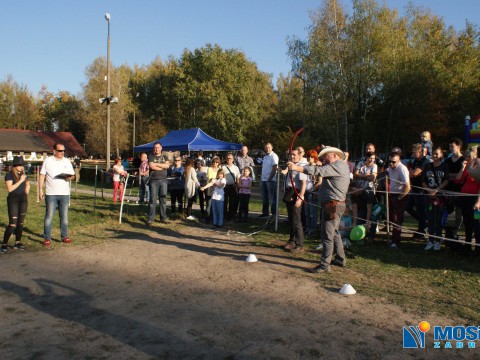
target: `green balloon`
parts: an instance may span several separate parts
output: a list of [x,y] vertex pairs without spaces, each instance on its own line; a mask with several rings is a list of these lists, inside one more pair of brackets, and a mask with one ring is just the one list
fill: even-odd
[[350,240],[354,241],[358,241],[363,239],[364,238],[366,234],[366,230],[364,226],[362,225],[358,225],[354,227],[353,227],[350,233]]

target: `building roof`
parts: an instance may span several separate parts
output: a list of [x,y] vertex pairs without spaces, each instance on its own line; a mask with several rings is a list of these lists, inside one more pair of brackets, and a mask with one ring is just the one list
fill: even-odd
[[0,151],[5,152],[10,151],[14,153],[25,152],[25,153],[34,152],[41,154],[42,152],[53,153],[53,144],[59,142],[65,145],[66,151],[66,156],[73,156],[86,157],[87,155],[83,148],[70,132],[48,132],[29,130],[5,129],[0,129]]

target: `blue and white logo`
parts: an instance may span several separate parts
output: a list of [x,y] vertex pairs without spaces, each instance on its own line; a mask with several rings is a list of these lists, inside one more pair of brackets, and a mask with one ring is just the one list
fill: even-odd
[[427,321],[423,321],[417,326],[413,326],[403,327],[403,348],[414,348],[419,349],[417,348],[425,349],[425,333],[430,329],[430,325]]

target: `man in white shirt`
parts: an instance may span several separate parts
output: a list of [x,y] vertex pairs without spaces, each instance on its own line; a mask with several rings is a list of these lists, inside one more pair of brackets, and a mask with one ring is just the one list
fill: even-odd
[[276,196],[277,198],[276,189],[276,173],[278,165],[279,159],[277,155],[273,151],[273,147],[271,143],[267,143],[265,146],[265,150],[266,154],[263,158],[262,166],[261,179],[261,193],[263,206],[262,207],[262,213],[260,217],[269,217],[269,205],[271,205],[271,210],[272,216],[276,215]]
[[391,249],[397,249],[400,243],[401,229],[404,219],[404,213],[408,198],[408,194],[411,188],[410,183],[409,171],[406,166],[401,163],[399,152],[391,152],[389,160],[389,168],[387,169],[390,187],[390,191],[388,195],[389,205],[390,221],[394,223],[397,226],[393,226],[391,240],[389,247]]
[[[70,197],[70,186],[69,182],[75,178],[74,170],[70,161],[64,157],[65,153],[65,146],[60,143],[56,143],[53,147],[54,155],[48,158],[43,162],[39,178],[39,192],[41,201],[45,199],[46,207],[46,212],[44,222],[44,246],[49,247],[51,243],[51,233],[53,219],[57,205],[59,209],[59,213],[61,230],[61,238],[63,243],[72,243],[68,236],[68,208]],[[46,187],[44,195],[43,191],[43,186],[45,182]]]

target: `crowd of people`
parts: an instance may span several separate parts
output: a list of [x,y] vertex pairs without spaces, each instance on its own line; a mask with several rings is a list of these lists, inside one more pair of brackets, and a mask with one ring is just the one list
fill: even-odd
[[[480,239],[480,162],[476,147],[469,147],[462,156],[462,141],[457,138],[450,139],[447,152],[439,146],[433,146],[430,133],[426,131],[421,134],[420,141],[412,145],[411,156],[406,157],[400,148],[394,147],[384,160],[376,152],[374,144],[368,143],[365,148],[365,156],[355,164],[349,160],[348,153],[334,147],[326,146],[306,151],[299,146],[288,153],[287,164],[282,170],[279,165],[279,156],[274,152],[272,143],[266,143],[258,177],[262,203],[261,219],[277,215],[277,189],[281,189],[287,210],[291,233],[285,249],[294,253],[304,251],[305,237],[319,235],[321,255],[320,263],[312,272],[327,272],[331,270],[330,265],[346,266],[346,259],[339,227],[348,207],[352,218],[352,226],[363,225],[370,240],[376,236],[379,213],[374,210],[377,205],[387,206],[392,233],[387,247],[393,250],[401,247],[402,227],[406,211],[418,222],[413,238],[425,239],[425,251],[437,251],[441,249],[448,215],[454,212],[454,222],[447,228],[452,249],[470,256],[476,253],[472,247],[473,235],[477,245]],[[170,214],[183,213],[188,220],[197,220],[192,211],[193,203],[198,202],[203,220],[218,230],[226,221],[248,222],[249,218],[249,202],[256,175],[255,170],[256,162],[248,155],[249,149],[244,145],[237,155],[227,152],[224,165],[218,155],[206,160],[201,152],[190,158],[178,155],[171,159],[162,154],[162,145],[157,141],[151,154],[142,153],[134,162],[135,175],[139,180],[138,203],[148,203],[147,225],[153,224],[159,208],[160,222],[167,224],[167,196],[170,195]],[[61,238],[64,243],[72,242],[68,236],[68,207],[70,191],[69,183],[75,176],[71,161],[64,158],[65,146],[59,143],[54,145],[53,155],[45,160],[41,169],[38,183],[40,199],[47,203],[44,224],[44,246],[50,246],[52,221],[58,206],[61,226]],[[21,241],[24,221],[27,212],[30,184],[26,177],[22,157],[15,157],[11,169],[5,177],[8,194],[9,222],[5,230],[1,253],[8,251],[8,240],[14,232],[16,237],[13,249],[25,249]],[[116,158],[112,171],[114,203],[123,198],[127,164],[122,164],[121,158]],[[463,222],[465,230],[465,242],[458,241],[458,232]],[[284,175],[282,187],[277,184],[279,172]]]

